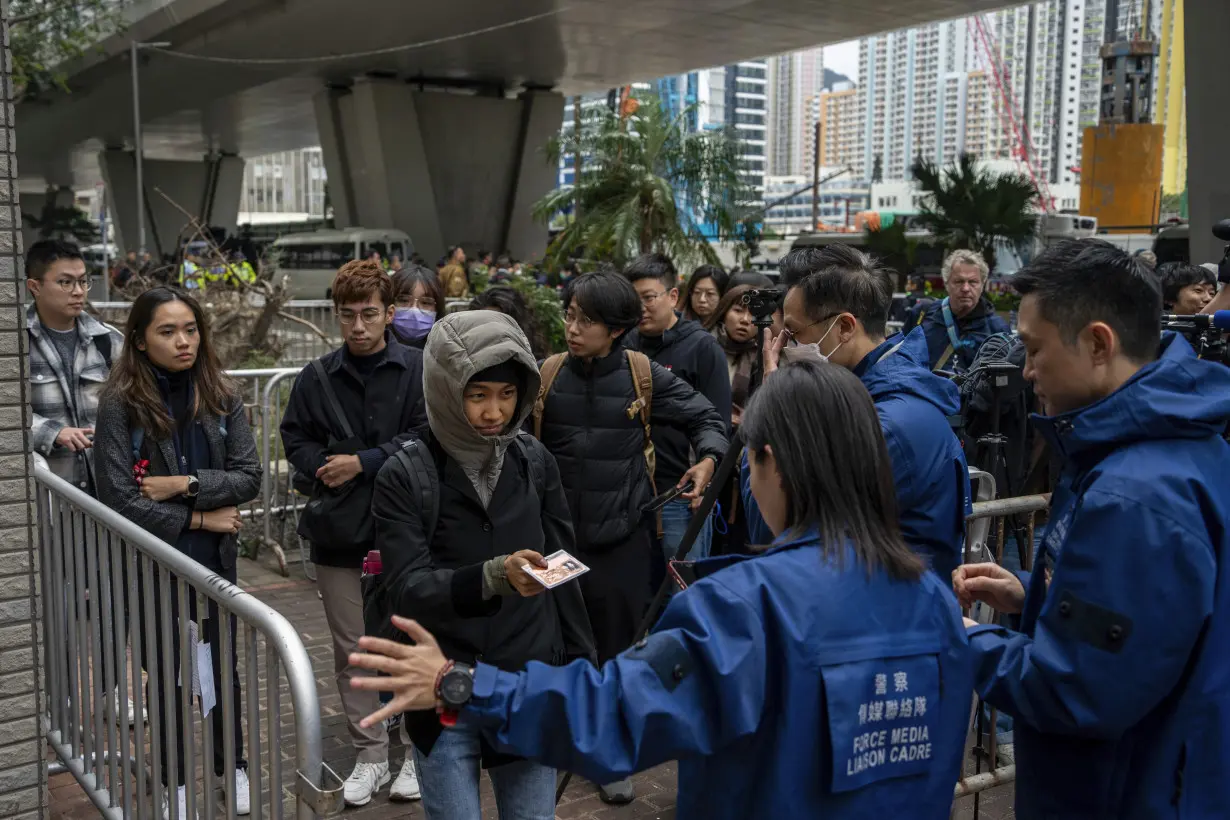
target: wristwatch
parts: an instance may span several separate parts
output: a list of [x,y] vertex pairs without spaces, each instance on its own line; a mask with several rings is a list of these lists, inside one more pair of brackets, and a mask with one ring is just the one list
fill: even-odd
[[437,697],[448,710],[461,710],[469,701],[473,691],[473,679],[474,671],[472,667],[458,664],[452,664],[441,677],[437,690]]
[[187,477],[187,489],[183,496],[190,498],[193,498],[197,496],[199,492],[200,483],[198,478],[192,474]]

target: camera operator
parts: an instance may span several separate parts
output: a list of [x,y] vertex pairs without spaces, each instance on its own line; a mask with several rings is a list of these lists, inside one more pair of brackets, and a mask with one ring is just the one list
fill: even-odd
[[[889,276],[863,253],[847,248],[840,254],[849,262],[825,266],[800,279],[794,276],[784,302],[784,331],[765,343],[765,378],[777,368],[779,357],[813,356],[852,370],[871,394],[889,450],[903,536],[914,550],[925,556],[943,578],[959,565],[970,488],[966,458],[947,418],[959,412],[959,394],[955,384],[929,371],[927,341],[922,328],[886,340],[886,322],[893,295]],[[790,255],[782,266],[796,273],[800,262]],[[748,504],[748,518],[756,517]]]
[[982,600],[1001,612],[1021,614],[1019,632],[995,625],[972,627],[971,644],[980,657],[977,689],[988,702],[1015,717],[1016,815],[1022,817],[1221,817],[1230,798],[1230,714],[1226,684],[1230,669],[1229,533],[1230,491],[1224,476],[1230,448],[1220,437],[1230,417],[1230,369],[1197,360],[1184,338],[1167,333],[1158,341],[1162,295],[1153,271],[1110,244],[1092,239],[1063,241],[1049,248],[1013,278],[1022,298],[1019,331],[1028,351],[1025,370],[1046,415],[1035,419],[1041,433],[1065,460],[1033,574],[1019,577],[993,564],[964,565],[953,574],[954,588],[963,605]]
[[1199,314],[1213,300],[1217,293],[1216,273],[1202,266],[1176,262],[1162,264],[1157,270],[1161,280],[1163,308],[1167,314],[1190,315]]

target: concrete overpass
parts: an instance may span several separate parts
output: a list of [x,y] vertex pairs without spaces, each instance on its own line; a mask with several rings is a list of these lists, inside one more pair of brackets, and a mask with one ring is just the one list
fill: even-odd
[[[541,248],[544,230],[530,221],[528,206],[554,184],[555,174],[538,151],[560,124],[565,95],[801,48],[838,42],[876,32],[1013,5],[1003,0],[887,0],[864,4],[827,0],[489,0],[347,0],[140,0],[126,9],[129,26],[69,70],[73,93],[18,105],[19,156],[24,189],[35,195],[49,187],[107,181],[123,239],[136,233],[129,41],[169,41],[169,49],[145,52],[141,69],[143,122],[146,142],[147,233],[168,249],[183,222],[152,190],[158,187],[214,224],[234,226],[245,157],[321,143],[338,223],[404,228],[429,257],[449,242],[507,247],[525,256]],[[1224,0],[1187,0],[1188,96],[1193,237],[1215,217],[1230,215],[1230,160],[1218,157],[1228,123],[1212,79],[1230,74],[1230,17],[1223,13]]]

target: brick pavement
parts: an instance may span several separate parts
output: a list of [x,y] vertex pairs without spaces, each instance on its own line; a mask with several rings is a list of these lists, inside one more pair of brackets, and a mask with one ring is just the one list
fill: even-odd
[[[285,578],[278,574],[270,556],[265,556],[271,565],[241,559],[239,585],[279,611],[297,628],[314,667],[322,717],[323,751],[326,763],[344,778],[355,762],[332,670],[332,649],[322,607],[313,583],[303,577],[297,561],[290,561],[291,578]],[[624,818],[671,820],[675,817],[676,771],[673,762],[635,777],[638,797],[630,806],[612,807],[600,802],[595,785],[574,777],[557,811],[558,820],[620,820]],[[51,820],[87,820],[99,815],[69,774],[50,777]],[[346,810],[344,817],[356,820],[385,820],[389,818],[423,818],[419,804],[396,804],[388,802],[387,790],[366,807]],[[979,820],[1013,820],[1011,785],[992,790],[980,798]],[[283,748],[283,793],[288,796],[295,770],[289,748]],[[483,776],[484,820],[496,820],[497,816],[489,780]],[[280,720],[285,736],[293,735],[289,702],[283,682]],[[396,772],[405,756],[395,732],[390,749],[391,768]],[[957,803],[956,818],[973,820],[974,798],[965,798]],[[262,691],[258,699],[263,716],[268,708],[261,663]],[[266,721],[262,720],[262,745],[267,754]],[[294,802],[288,798],[285,804],[289,815]],[[201,749],[198,731],[196,748]],[[267,765],[264,777],[268,784]]]

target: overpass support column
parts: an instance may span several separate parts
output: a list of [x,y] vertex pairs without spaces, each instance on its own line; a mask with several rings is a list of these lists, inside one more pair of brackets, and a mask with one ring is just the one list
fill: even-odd
[[547,228],[530,217],[533,203],[556,185],[556,169],[545,160],[541,147],[560,130],[564,99],[554,92],[531,90],[512,99],[416,90],[401,81],[361,78],[350,89],[322,89],[314,103],[336,225],[340,227],[394,228],[407,231],[419,252],[431,263],[450,245],[459,244],[469,249],[507,250],[522,260],[540,255],[547,241]]
[[[243,181],[244,159],[230,155],[220,155],[193,162],[146,159],[144,163],[144,185],[146,249],[156,256],[174,254],[182,238],[187,239],[189,219],[162,196],[163,192],[180,207],[202,223],[232,233],[236,230]],[[117,231],[117,243],[124,250],[137,250],[136,175],[133,151],[105,150],[99,154],[99,162],[108,191],[109,203]]]
[[1230,17],[1224,0],[1178,0],[1185,3],[1186,81],[1188,183],[1191,259],[1196,264],[1221,259],[1222,243],[1211,235],[1211,227],[1216,221],[1230,217],[1230,110],[1225,93],[1225,78],[1230,76]]

